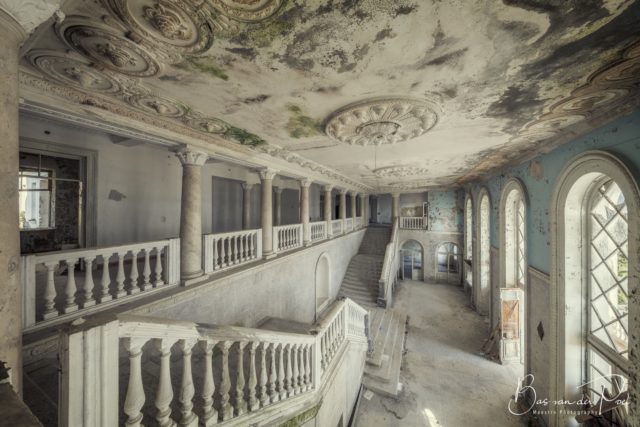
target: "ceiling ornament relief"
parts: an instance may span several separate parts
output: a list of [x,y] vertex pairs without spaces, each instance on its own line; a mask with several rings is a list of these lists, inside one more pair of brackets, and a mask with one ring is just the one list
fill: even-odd
[[56,51],[50,50],[39,49],[30,51],[27,55],[27,59],[36,69],[60,83],[88,91],[92,91],[109,94],[115,94],[121,92],[122,88],[121,84],[113,77],[91,66],[87,63]]
[[427,174],[429,171],[428,169],[416,166],[390,166],[386,167],[383,167],[373,170],[374,176],[381,178],[402,178],[410,176],[423,175]]
[[69,46],[91,60],[98,68],[103,67],[126,75],[138,77],[147,77],[159,74],[160,66],[156,59],[139,45],[124,37],[117,34],[116,30],[85,17],[73,16],[68,18],[60,24],[56,25],[56,29],[61,39]]
[[244,22],[257,22],[268,18],[276,13],[280,8],[285,0],[208,0],[215,8],[227,17],[236,20]]
[[207,133],[223,135],[227,132],[230,127],[230,125],[222,120],[215,118],[192,117],[185,121],[189,126],[193,128]]
[[202,2],[190,0],[179,1],[173,0],[103,0],[104,6],[128,29],[127,37],[135,42],[148,44],[153,48],[161,51],[172,62],[177,62],[181,60],[182,55],[203,53],[210,48],[213,42],[213,31],[214,20],[210,8],[202,7]]
[[421,135],[433,128],[439,120],[435,104],[429,101],[409,98],[379,98],[352,104],[332,114],[327,121],[325,131],[328,136],[340,142],[355,145],[369,145],[392,144],[403,142]]
[[139,94],[127,97],[127,102],[134,107],[150,114],[156,114],[163,117],[178,118],[184,116],[187,108],[179,102],[151,94]]

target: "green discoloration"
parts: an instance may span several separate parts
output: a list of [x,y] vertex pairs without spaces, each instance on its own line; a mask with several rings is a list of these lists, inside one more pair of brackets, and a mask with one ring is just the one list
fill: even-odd
[[236,127],[231,126],[224,132],[224,137],[236,140],[240,144],[253,147],[261,145],[266,143],[266,141],[258,136],[247,131]]
[[188,57],[182,62],[173,65],[174,67],[186,71],[199,72],[204,73],[223,80],[227,81],[229,77],[224,70],[217,66],[214,58],[210,57]]
[[278,427],[298,427],[303,425],[307,422],[315,418],[317,415],[322,404],[322,401],[315,406],[299,414],[285,422]]
[[288,104],[287,109],[291,114],[286,127],[290,136],[297,139],[321,135],[323,132],[322,123],[319,121],[303,114],[302,109],[298,106],[292,104]]

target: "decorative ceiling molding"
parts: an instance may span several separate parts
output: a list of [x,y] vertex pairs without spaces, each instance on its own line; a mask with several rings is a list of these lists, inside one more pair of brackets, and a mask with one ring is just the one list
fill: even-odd
[[212,6],[227,17],[238,21],[252,23],[266,19],[275,14],[280,8],[285,0],[206,0]]
[[392,144],[409,140],[424,134],[435,126],[438,121],[438,115],[435,103],[425,100],[394,97],[396,98],[379,98],[363,101],[349,105],[333,113],[326,122],[325,131],[328,136],[340,142],[355,145],[369,145]]
[[390,166],[378,168],[373,170],[374,176],[381,178],[402,178],[410,176],[418,176],[427,174],[429,170],[425,168],[417,166],[405,165],[407,166],[402,165],[398,166]]

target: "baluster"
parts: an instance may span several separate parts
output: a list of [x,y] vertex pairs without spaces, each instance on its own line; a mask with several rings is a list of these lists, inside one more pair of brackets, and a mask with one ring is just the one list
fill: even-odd
[[247,411],[247,405],[244,396],[245,379],[244,376],[244,348],[247,343],[242,341],[238,342],[237,355],[237,369],[236,386],[234,395],[235,411],[235,415],[239,416],[243,414]]
[[253,233],[249,233],[246,237],[246,250],[247,260],[249,260],[253,259]]
[[156,344],[157,349],[160,353],[160,372],[158,386],[154,403],[157,410],[156,419],[160,427],[173,427],[177,424],[171,419],[171,410],[170,405],[173,399],[173,392],[170,371],[170,365],[171,347],[175,341],[167,339],[157,339]]
[[285,382],[286,396],[291,397],[293,396],[292,371],[292,361],[291,356],[292,348],[291,344],[286,346],[286,373]]
[[116,294],[116,298],[120,298],[126,295],[124,288],[125,273],[124,270],[124,253],[117,253],[118,259],[118,264],[116,278],[117,287]]
[[326,346],[327,362],[329,361],[332,355],[332,331],[331,324],[327,327],[326,336]]
[[193,398],[195,394],[195,388],[193,383],[192,368],[192,349],[196,342],[195,338],[186,340],[182,339],[179,344],[183,357],[183,367],[181,383],[178,399],[178,404],[181,414],[180,426],[189,427],[197,427],[198,423],[198,418],[193,411]]
[[270,402],[274,403],[279,401],[279,394],[276,388],[277,384],[276,362],[276,350],[277,344],[273,342],[270,346],[270,365],[269,386],[269,390]]
[[326,348],[326,333],[323,333],[320,340],[321,357],[321,361],[320,361],[323,372],[326,368],[327,363]]
[[263,342],[261,348],[260,378],[259,380],[260,406],[264,407],[269,404],[270,399],[267,393],[267,381],[268,381],[266,365],[266,355],[268,344],[269,343]]
[[253,412],[260,408],[260,401],[256,397],[256,390],[257,380],[255,362],[257,344],[259,343],[254,341],[250,343],[250,369],[248,387],[248,394],[249,410]]
[[309,344],[306,348],[306,370],[305,379],[306,389],[309,390],[312,388],[312,360],[311,356],[313,351],[313,346]]
[[163,247],[157,247],[156,250],[155,274],[155,280],[154,287],[160,287],[164,285],[163,274],[163,270],[162,253]]
[[142,380],[141,363],[142,347],[148,340],[144,339],[124,338],[123,344],[129,355],[129,377],[124,406],[124,412],[128,418],[125,425],[135,427],[142,427],[142,423],[143,415],[141,410],[145,402],[145,394]]
[[75,279],[75,264],[79,259],[70,259],[65,261],[67,268],[67,282],[65,291],[66,299],[66,303],[63,309],[63,313],[69,313],[78,310],[78,306],[75,301],[76,286]]
[[299,359],[298,354],[300,346],[297,344],[293,344],[291,347],[291,351],[292,355],[291,355],[293,367],[292,372],[292,384],[293,394],[296,395],[300,393],[300,389],[299,376],[300,372],[298,364]]
[[55,274],[55,269],[58,265],[58,262],[50,262],[44,264],[47,270],[47,282],[44,295],[45,301],[45,309],[42,317],[45,320],[53,318],[58,316],[58,312],[55,308],[55,300],[56,294],[54,274]]
[[137,252],[134,250],[131,251],[132,256],[131,263],[131,268],[129,278],[129,286],[128,293],[129,295],[136,294],[140,292],[140,288],[138,286],[138,280],[139,276],[137,262]]
[[213,406],[214,401],[213,396],[215,392],[215,385],[213,375],[213,349],[217,343],[217,341],[202,341],[201,345],[205,353],[203,388],[202,386],[203,412],[202,421],[205,427],[209,427],[216,424],[218,420],[218,412]]
[[99,302],[102,303],[107,302],[113,300],[113,297],[110,293],[109,287],[111,282],[109,270],[109,264],[110,254],[102,254],[101,256],[103,261],[102,264],[101,287],[101,294],[99,298]]
[[278,360],[278,388],[280,396],[280,400],[285,400],[287,396],[287,392],[285,388],[285,382],[284,359],[284,349],[285,345],[280,343],[280,348]]
[[232,266],[233,265],[237,264],[238,260],[237,238],[237,236],[233,236],[231,237],[230,238],[230,258],[229,262]]
[[96,302],[93,296],[93,290],[94,286],[93,277],[93,271],[92,267],[94,258],[84,257],[85,273],[85,279],[83,289],[83,297],[82,308],[94,306]]
[[300,392],[304,392],[307,390],[305,378],[306,372],[306,368],[305,364],[306,360],[305,352],[306,348],[306,345],[302,344],[299,347],[299,366],[300,370],[299,375],[299,384]]
[[241,235],[239,238],[240,250],[239,249],[240,255],[240,262],[244,262],[245,261],[244,244],[245,235]]
[[217,248],[219,240],[214,238],[212,238],[213,254],[213,269],[214,271],[220,268],[218,260],[218,248]]
[[226,257],[226,250],[225,245],[227,241],[227,238],[225,237],[221,239],[221,267],[225,267],[228,265]]
[[151,286],[150,278],[151,274],[150,261],[150,248],[143,248],[144,255],[143,278],[143,282],[141,286],[141,290],[144,291],[150,288]]
[[222,421],[230,420],[233,416],[233,408],[229,402],[230,398],[229,392],[231,386],[229,372],[229,349],[232,343],[229,341],[223,341],[221,346],[222,356],[222,374],[220,386]]

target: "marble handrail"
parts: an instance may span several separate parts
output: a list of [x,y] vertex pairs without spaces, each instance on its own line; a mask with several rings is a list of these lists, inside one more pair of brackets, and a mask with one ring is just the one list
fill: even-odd
[[255,229],[253,230],[245,230],[234,232],[211,234],[203,235],[203,256],[204,260],[203,264],[205,274],[210,274],[215,271],[222,270],[247,263],[262,258],[262,229]]
[[400,217],[400,229],[411,229],[415,230],[426,229],[427,225],[424,217]]
[[295,224],[291,225],[288,225],[273,227],[273,248],[274,252],[281,252],[297,248],[302,247],[303,241],[302,224]]
[[398,232],[399,224],[399,218],[396,218],[393,223],[392,228],[392,232],[390,241],[387,245],[380,278],[379,281],[379,288],[378,305],[384,307],[390,306],[392,302],[392,298],[393,288],[396,282],[398,269],[400,265],[399,246]]
[[314,242],[326,239],[327,237],[327,225],[326,221],[316,221],[318,222],[313,222],[309,224],[310,230],[311,242]]

